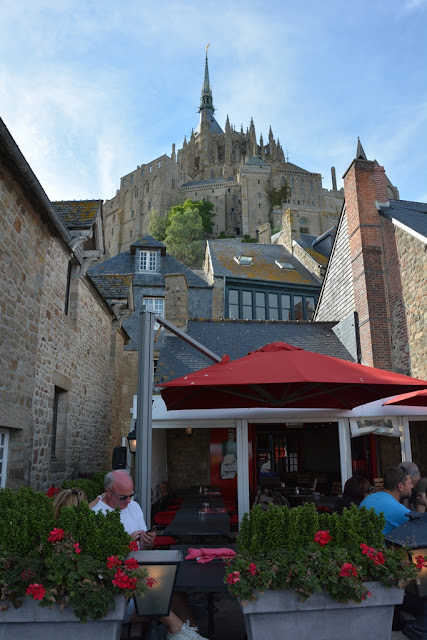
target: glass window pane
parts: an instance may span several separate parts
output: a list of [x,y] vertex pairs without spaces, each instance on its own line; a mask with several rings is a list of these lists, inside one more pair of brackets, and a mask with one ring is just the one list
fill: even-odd
[[273,308],[269,308],[269,319],[272,320],[278,320],[279,318],[279,316],[278,309]]
[[252,307],[252,293],[249,291],[243,291],[242,294],[242,299],[243,305],[251,305]]
[[315,304],[315,298],[313,297],[307,297],[305,298],[306,306],[306,319],[308,320],[312,320],[314,314]]
[[293,300],[294,306],[294,319],[297,320],[302,320],[304,319],[303,308],[303,300],[302,296],[294,296]]
[[238,304],[238,291],[236,290],[231,290],[230,288],[229,293],[229,300],[230,304]]
[[277,294],[268,294],[268,298],[269,306],[270,309],[274,308],[278,308],[278,298]]
[[252,305],[248,306],[249,305],[243,305],[243,319],[253,319],[252,312]]
[[291,318],[291,300],[290,295],[282,294],[281,297],[281,303],[282,311],[281,316],[282,320],[290,320]]
[[256,310],[256,319],[265,319],[266,316],[265,311],[265,294],[260,292],[256,292],[255,294]]
[[238,305],[230,304],[229,305],[229,310],[228,317],[238,319],[239,317],[239,309]]

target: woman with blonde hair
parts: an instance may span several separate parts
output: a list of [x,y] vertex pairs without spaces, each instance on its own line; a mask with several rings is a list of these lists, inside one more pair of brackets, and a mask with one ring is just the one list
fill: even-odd
[[[62,508],[70,506],[78,506],[82,502],[88,502],[87,496],[84,490],[78,487],[74,487],[61,490],[54,499],[53,503],[55,519],[57,519]],[[99,500],[106,494],[102,494],[89,503],[89,507],[91,508],[99,502]]]

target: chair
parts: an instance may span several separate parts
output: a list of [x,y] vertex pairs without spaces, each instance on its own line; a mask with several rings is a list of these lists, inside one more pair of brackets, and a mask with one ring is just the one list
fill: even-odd
[[158,549],[160,548],[167,549],[172,545],[178,544],[177,539],[171,536],[166,536],[158,535],[154,540],[153,549]]

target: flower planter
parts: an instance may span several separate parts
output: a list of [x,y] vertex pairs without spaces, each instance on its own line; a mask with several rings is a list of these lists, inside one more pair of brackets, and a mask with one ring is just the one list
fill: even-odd
[[8,609],[0,612],[0,640],[58,640],[95,640],[119,640],[126,602],[124,596],[115,596],[115,610],[110,610],[106,616],[100,620],[89,620],[84,624],[75,616],[72,607],[67,607],[61,612],[58,605],[54,605],[52,609],[40,607],[38,603],[32,599],[27,598],[23,600],[23,605],[16,610],[11,603],[6,602]]
[[240,599],[248,640],[283,640],[283,638],[298,638],[298,640],[339,640],[390,640],[391,634],[394,605],[403,603],[404,590],[394,587],[388,588],[377,582],[366,582],[366,586],[373,595],[359,604],[353,601],[346,603],[339,603],[324,593],[315,593],[305,601],[301,601],[298,595],[291,590],[276,591],[272,590],[257,594],[257,599],[249,602],[244,607]]

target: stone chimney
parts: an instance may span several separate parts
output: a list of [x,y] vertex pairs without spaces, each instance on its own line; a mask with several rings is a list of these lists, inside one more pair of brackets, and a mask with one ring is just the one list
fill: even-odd
[[285,212],[282,216],[282,232],[278,240],[278,244],[280,244],[285,247],[289,253],[293,254],[292,239],[300,237],[298,220],[294,212],[289,208]]
[[271,228],[270,223],[266,223],[258,227],[258,240],[260,244],[271,244]]
[[355,304],[355,309],[358,315],[362,363],[391,371],[392,365],[389,314],[385,276],[383,263],[381,221],[375,203],[387,201],[387,187],[384,169],[373,162],[364,158],[354,160],[344,175],[345,207],[347,219]]
[[187,331],[188,313],[188,284],[185,274],[181,273],[165,274],[165,318],[183,331]]

